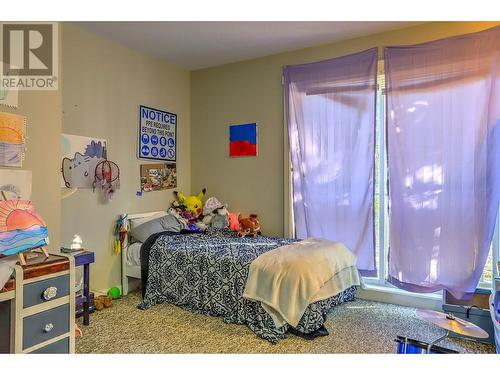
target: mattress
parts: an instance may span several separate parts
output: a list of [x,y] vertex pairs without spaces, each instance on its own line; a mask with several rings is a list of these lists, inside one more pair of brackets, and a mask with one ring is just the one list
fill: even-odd
[[142,242],[136,242],[132,244],[130,244],[127,248],[127,265],[130,266],[139,266],[141,265],[140,258],[140,251],[142,244]]
[[285,338],[288,330],[306,335],[322,330],[327,332],[324,326],[328,312],[340,303],[355,300],[356,286],[351,287],[332,297],[310,304],[296,327],[285,326],[277,327],[272,318],[258,302],[243,298],[243,293],[248,275],[250,263],[262,253],[290,243],[295,240],[271,237],[240,238],[233,232],[211,228],[205,233],[183,234],[162,234],[148,239],[141,248],[143,292],[143,301],[138,307],[146,310],[159,303],[172,303],[192,312],[222,317],[225,323],[245,324],[258,336],[274,343]]

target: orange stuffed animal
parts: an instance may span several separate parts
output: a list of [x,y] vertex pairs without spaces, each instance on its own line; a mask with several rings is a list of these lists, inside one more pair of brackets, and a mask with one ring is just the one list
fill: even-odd
[[244,237],[248,235],[255,237],[256,237],[258,233],[260,235],[261,234],[260,229],[260,224],[257,218],[257,214],[252,214],[247,218],[243,218],[241,214],[239,216],[238,214],[238,219],[240,226],[240,228],[238,232],[238,236],[240,237]]

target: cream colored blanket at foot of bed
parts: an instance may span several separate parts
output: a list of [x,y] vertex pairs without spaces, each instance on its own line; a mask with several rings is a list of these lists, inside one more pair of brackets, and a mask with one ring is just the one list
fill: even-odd
[[354,285],[360,285],[359,274],[356,265],[356,257],[344,244],[320,239],[311,238],[295,243],[280,247],[260,255],[251,263],[243,297],[260,302],[265,311],[269,313],[278,328],[288,322],[291,326],[296,327],[309,304],[331,297]]

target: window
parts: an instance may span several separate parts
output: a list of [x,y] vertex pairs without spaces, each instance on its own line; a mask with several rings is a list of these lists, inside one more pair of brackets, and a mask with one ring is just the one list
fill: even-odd
[[376,250],[376,260],[378,276],[374,278],[367,278],[367,281],[379,284],[385,284],[387,273],[387,262],[388,236],[389,221],[388,210],[387,167],[386,157],[385,126],[385,77],[383,67],[383,61],[379,61],[378,65],[377,88],[376,111],[375,164],[375,190],[374,207]]
[[[376,252],[377,277],[364,278],[368,284],[376,284],[393,287],[386,282],[388,263],[388,236],[389,223],[388,208],[389,202],[387,184],[388,179],[386,153],[385,123],[385,79],[383,61],[379,61],[377,83],[376,128],[375,161],[375,197],[374,201]],[[496,264],[500,261],[500,211],[497,215],[496,228],[490,251],[478,288],[492,289],[494,278],[499,276]],[[285,199],[285,236],[292,236],[295,232],[293,222],[293,206],[291,197],[292,183],[292,173],[288,145],[286,143],[285,152],[285,178],[286,182]],[[285,139],[288,139],[287,131],[285,126]]]
[[[389,202],[387,184],[388,178],[387,171],[386,148],[385,125],[385,79],[383,61],[379,61],[377,81],[376,126],[375,165],[375,199],[374,199],[376,247],[376,261],[378,273],[377,277],[365,278],[366,283],[392,286],[386,282],[388,265],[388,253],[389,225],[388,206]],[[500,239],[500,212],[498,215],[494,238],[492,242],[490,252],[481,278],[477,288],[482,288],[491,289],[493,285],[494,277],[499,277],[496,265],[500,258],[500,251],[499,247]]]

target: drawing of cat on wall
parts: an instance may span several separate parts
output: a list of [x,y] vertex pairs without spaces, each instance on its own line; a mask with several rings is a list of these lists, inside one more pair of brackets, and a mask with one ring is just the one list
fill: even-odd
[[73,159],[67,158],[63,158],[62,165],[62,171],[63,177],[66,187],[70,188],[73,187],[92,187],[94,180],[95,172],[95,168],[98,163],[104,159],[97,157],[92,157],[85,155],[83,155],[77,152]]

